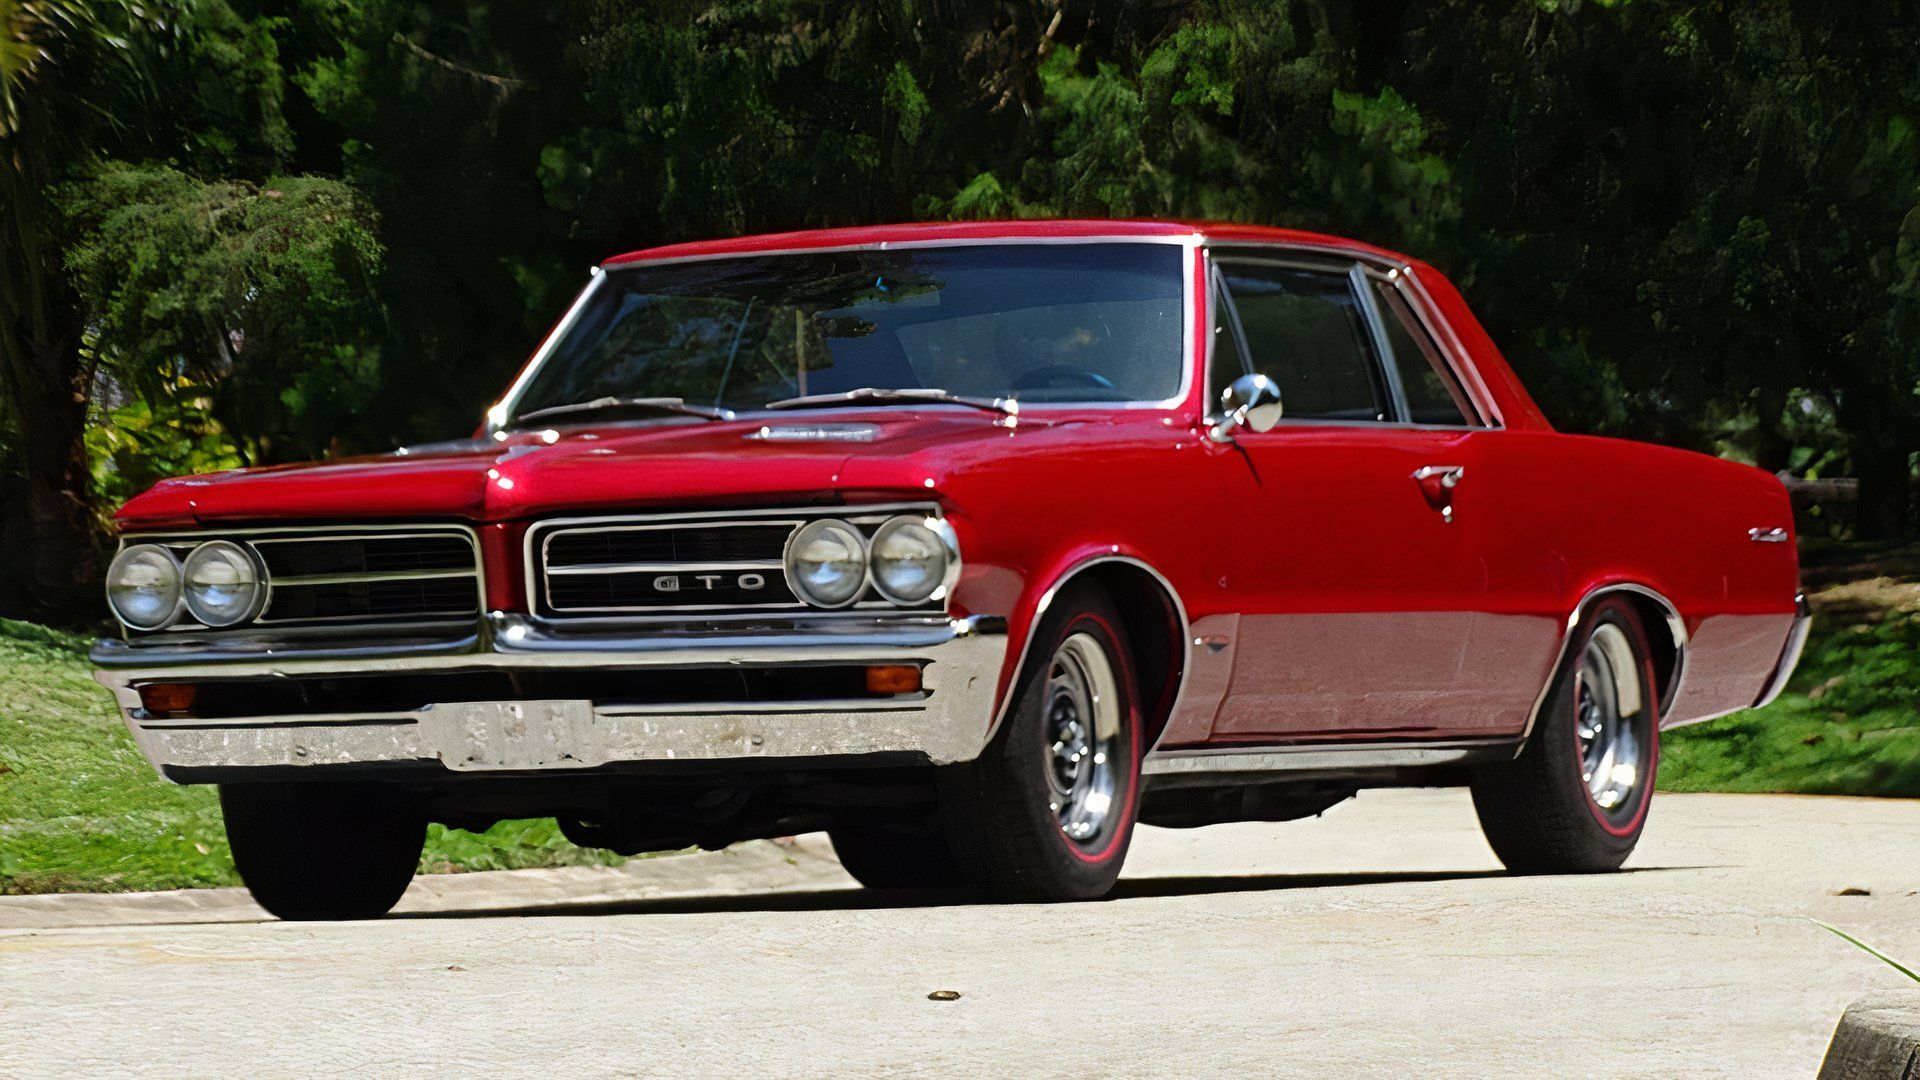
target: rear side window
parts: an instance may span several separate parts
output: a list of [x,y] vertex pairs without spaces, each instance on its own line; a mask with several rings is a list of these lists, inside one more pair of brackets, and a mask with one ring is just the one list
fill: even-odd
[[1439,351],[1395,287],[1384,281],[1375,280],[1371,283],[1379,300],[1381,319],[1406,401],[1409,421],[1417,424],[1477,426],[1472,407]]
[[1388,415],[1385,395],[1375,373],[1365,320],[1346,274],[1223,260],[1220,264],[1243,332],[1252,368],[1275,379],[1281,388],[1286,418],[1382,422]]

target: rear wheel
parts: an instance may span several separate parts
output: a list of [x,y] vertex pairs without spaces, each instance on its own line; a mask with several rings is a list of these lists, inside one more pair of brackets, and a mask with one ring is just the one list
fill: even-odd
[[412,878],[424,845],[427,820],[413,800],[385,785],[317,782],[309,783],[250,783],[221,785],[221,802],[235,867],[255,900],[272,915],[290,921],[371,919],[385,915],[401,897]]
[[1035,635],[1028,668],[1019,675],[1010,709],[999,731],[978,760],[946,767],[940,776],[941,811],[950,850],[967,881],[1008,898],[1046,900],[1090,899],[1105,895],[1117,881],[1138,811],[1142,726],[1131,656],[1117,608],[1104,592],[1088,584],[1064,589]]
[[1615,598],[1596,605],[1583,625],[1521,755],[1515,761],[1482,767],[1471,784],[1474,803],[1486,837],[1503,864],[1516,873],[1583,873],[1617,870],[1636,846],[1651,799],[1658,756],[1658,704],[1644,625],[1631,604]]

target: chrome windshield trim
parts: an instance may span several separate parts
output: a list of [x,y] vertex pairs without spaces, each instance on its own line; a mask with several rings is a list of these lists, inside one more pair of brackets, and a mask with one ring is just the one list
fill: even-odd
[[513,415],[528,386],[560,342],[578,321],[591,299],[608,279],[606,272],[598,265],[590,268],[590,281],[542,341],[501,398],[486,411],[484,426],[486,433],[496,439],[504,439],[507,419]]
[[[1180,409],[1187,405],[1197,383],[1195,378],[1193,265],[1203,241],[1200,232],[1188,232],[1138,236],[1108,234],[1062,237],[1010,237],[934,238],[906,241],[885,241],[813,247],[803,246],[639,259],[592,267],[592,279],[536,350],[504,395],[486,412],[485,431],[496,439],[505,439],[507,421],[513,417],[526,390],[583,312],[590,298],[615,274],[643,268],[732,259],[950,247],[1114,244],[1119,243],[1181,246],[1187,254],[1181,267],[1181,380],[1175,395],[1158,401],[1022,403],[1020,411]],[[761,409],[735,409],[737,418],[788,418],[792,414]],[[865,407],[852,402],[849,408]]]

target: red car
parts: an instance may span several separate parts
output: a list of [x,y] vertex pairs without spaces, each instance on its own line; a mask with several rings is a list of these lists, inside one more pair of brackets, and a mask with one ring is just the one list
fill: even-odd
[[1767,473],[1696,453],[1554,432],[1447,279],[1420,262],[1350,240],[1268,228],[1132,220],[865,227],[675,245],[608,260],[469,440],[292,468],[250,469],[163,482],[125,506],[107,597],[125,632],[91,654],[145,754],[171,781],[219,784],[237,869],[265,908],[285,918],[376,917],[397,901],[414,871],[428,820],[478,830],[503,817],[555,816],[575,842],[632,853],[826,829],[850,873],[871,887],[968,886],[998,896],[1065,899],[1102,896],[1116,881],[1136,822],[1178,827],[1310,816],[1368,786],[1468,784],[1493,850],[1516,873],[1617,869],[1641,833],[1664,729],[1770,701],[1794,667],[1806,630],[1787,495]]

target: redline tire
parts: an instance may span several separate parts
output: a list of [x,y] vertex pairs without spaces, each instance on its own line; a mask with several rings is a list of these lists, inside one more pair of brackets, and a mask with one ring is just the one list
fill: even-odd
[[978,759],[942,768],[939,784],[943,828],[954,860],[968,882],[998,897],[1020,900],[1083,900],[1105,896],[1117,881],[1133,832],[1139,806],[1142,720],[1133,659],[1118,610],[1106,593],[1089,583],[1064,588],[1035,632],[1025,668],[1016,676],[1012,704],[1000,729]]
[[[1479,766],[1470,782],[1474,804],[1488,842],[1507,869],[1520,874],[1593,873],[1617,870],[1636,847],[1652,799],[1659,752],[1659,705],[1643,621],[1631,603],[1618,598],[1599,601],[1582,621],[1525,748],[1515,761]],[[1611,727],[1607,723],[1604,683],[1612,680],[1612,694],[1636,706],[1631,714],[1623,714],[1617,701]],[[1601,755],[1598,732],[1611,731],[1611,752]]]
[[414,801],[385,785],[339,782],[225,784],[219,790],[234,865],[256,902],[276,917],[290,921],[374,919],[385,915],[402,896],[412,878],[424,846],[427,822]]

